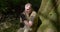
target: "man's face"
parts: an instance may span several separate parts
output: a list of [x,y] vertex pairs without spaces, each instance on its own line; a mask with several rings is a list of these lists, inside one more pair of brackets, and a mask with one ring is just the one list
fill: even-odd
[[25,11],[28,13],[32,12],[31,11],[31,6],[32,5],[29,4],[25,5]]

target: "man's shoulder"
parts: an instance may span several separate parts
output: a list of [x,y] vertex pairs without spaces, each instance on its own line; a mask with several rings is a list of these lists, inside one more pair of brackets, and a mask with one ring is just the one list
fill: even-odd
[[36,12],[34,11],[32,11],[32,14],[36,14]]
[[24,18],[25,17],[25,13],[23,11],[20,15],[21,18]]
[[36,11],[31,11],[34,13],[36,13]]
[[36,12],[34,11],[32,11],[31,16],[35,16],[36,14]]

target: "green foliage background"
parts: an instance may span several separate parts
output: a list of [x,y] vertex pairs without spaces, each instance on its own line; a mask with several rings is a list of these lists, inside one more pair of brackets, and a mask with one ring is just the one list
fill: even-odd
[[[21,11],[24,10],[24,5],[29,2],[32,3],[32,7],[35,9],[36,9],[36,12],[40,6],[40,1],[42,0],[0,0],[0,32],[16,32],[20,27],[20,17],[19,19]],[[37,9],[35,8],[37,7]]]

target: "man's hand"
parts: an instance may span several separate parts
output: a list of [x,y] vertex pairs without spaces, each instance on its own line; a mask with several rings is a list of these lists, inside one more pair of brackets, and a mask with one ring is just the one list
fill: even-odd
[[24,20],[24,24],[28,26],[29,24],[30,23],[26,20]]
[[32,21],[29,21],[29,26],[31,27],[33,25]]
[[26,20],[24,21],[25,25],[26,25],[30,27],[31,27],[33,23],[31,22],[33,21],[29,21],[29,22]]

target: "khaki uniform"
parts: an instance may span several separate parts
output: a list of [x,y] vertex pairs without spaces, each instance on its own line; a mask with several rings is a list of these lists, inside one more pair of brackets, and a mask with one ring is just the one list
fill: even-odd
[[[31,21],[34,23],[34,19],[36,15],[36,12],[34,11],[33,10],[29,16],[27,13],[23,12],[24,13],[21,13],[25,15],[26,16],[22,18],[26,18],[26,20]],[[24,25],[23,30],[24,28],[24,32],[32,31],[32,28],[28,26]],[[22,20],[24,19],[20,18],[20,20],[21,24],[23,21]]]

